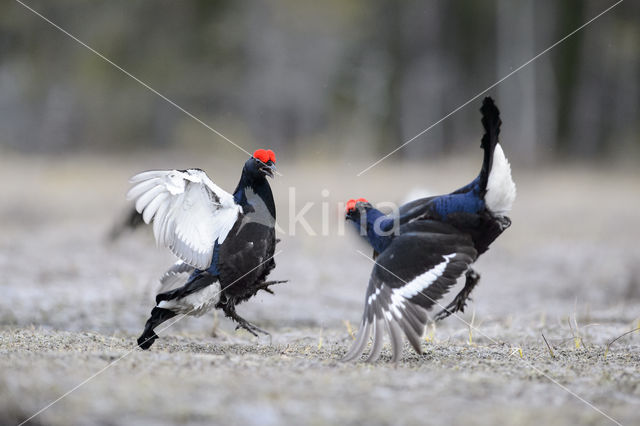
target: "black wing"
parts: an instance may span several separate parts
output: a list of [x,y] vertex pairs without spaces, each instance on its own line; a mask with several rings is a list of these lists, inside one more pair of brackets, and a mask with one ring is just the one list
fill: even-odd
[[403,225],[417,219],[427,218],[430,214],[431,202],[438,196],[434,196],[417,199],[400,206],[398,211],[399,225]]
[[372,272],[366,295],[364,312],[360,328],[353,345],[344,358],[345,361],[355,360],[363,353],[371,334],[373,339],[373,345],[367,361],[376,361],[382,349],[384,327],[390,335],[393,351],[393,362],[399,360],[402,350],[402,331],[406,336],[416,352],[421,353],[420,340],[427,322],[427,311],[442,297],[478,256],[470,236],[461,233],[454,228],[440,223],[429,221],[417,221],[410,224],[378,258]]
[[269,274],[275,267],[274,256],[276,241],[274,228],[265,226],[256,222],[250,222],[246,223],[239,221],[231,232],[233,238],[226,240],[221,246],[218,264],[221,281],[225,289],[224,294],[229,297],[233,297],[238,303],[246,300],[256,293],[255,287],[264,282]]

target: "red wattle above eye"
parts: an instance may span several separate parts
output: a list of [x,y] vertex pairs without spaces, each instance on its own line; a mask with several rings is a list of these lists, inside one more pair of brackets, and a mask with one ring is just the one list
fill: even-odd
[[267,163],[269,160],[269,155],[267,151],[263,149],[259,149],[254,152],[253,157],[263,162],[263,163]]
[[266,151],[268,155],[269,160],[273,162],[275,165],[276,161],[276,157],[274,151],[270,149],[266,150]]
[[356,201],[357,200],[351,199],[346,203],[346,212],[348,212],[354,209],[355,209]]

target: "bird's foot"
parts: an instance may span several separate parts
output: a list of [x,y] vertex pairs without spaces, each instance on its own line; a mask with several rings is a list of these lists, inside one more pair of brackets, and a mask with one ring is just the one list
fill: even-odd
[[228,317],[237,323],[236,330],[242,328],[246,330],[254,336],[259,338],[258,333],[271,337],[270,333],[264,330],[249,322],[243,318],[238,315],[235,310],[235,304],[231,303],[226,304],[221,306],[227,317]]
[[470,297],[471,292],[477,284],[481,276],[473,269],[469,269],[466,273],[466,280],[463,288],[455,297],[452,302],[437,314],[435,315],[434,320],[436,321],[440,321],[457,312],[464,312],[465,307],[468,300],[472,300]]
[[273,290],[270,289],[269,286],[277,284],[284,283],[288,282],[288,280],[280,280],[276,281],[266,281],[262,283],[256,287],[256,291],[261,290],[265,291],[273,295],[274,294]]
[[256,337],[259,337],[258,333],[268,336],[271,336],[270,333],[245,320],[241,319],[236,326],[235,330],[244,329],[246,330],[250,333]]
[[459,293],[452,302],[434,316],[434,321],[440,321],[444,319],[457,312],[464,312],[466,305],[467,300],[472,300],[467,294],[466,296],[461,293]]

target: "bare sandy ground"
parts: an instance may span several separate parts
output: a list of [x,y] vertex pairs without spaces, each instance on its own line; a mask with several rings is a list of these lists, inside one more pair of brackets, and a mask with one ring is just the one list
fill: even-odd
[[[142,352],[133,346],[151,307],[157,277],[172,261],[171,255],[155,246],[148,232],[142,230],[109,244],[105,237],[113,221],[127,205],[123,199],[129,175],[146,168],[201,166],[226,190],[233,190],[243,159],[177,158],[174,152],[128,157],[27,158],[4,154],[0,160],[0,216],[3,232],[0,241],[0,424],[18,424],[75,387],[82,385],[33,419],[31,424],[444,424],[613,424],[637,424],[640,395],[640,337],[637,332],[620,339],[606,351],[608,341],[640,325],[639,173],[633,169],[600,169],[575,166],[523,171],[515,165],[519,196],[512,217],[514,225],[476,265],[483,278],[466,313],[428,329],[421,358],[406,347],[401,364],[390,365],[388,347],[382,362],[345,364],[338,361],[351,342],[350,332],[359,322],[371,262],[354,250],[368,250],[351,231],[340,237],[339,202],[354,197],[399,201],[413,189],[443,192],[466,183],[479,167],[475,158],[399,167],[390,163],[372,170],[364,179],[352,177],[364,164],[297,163],[278,157],[282,176],[273,183],[283,235],[273,279],[290,279],[272,296],[266,293],[239,307],[240,314],[272,332],[272,338],[255,339],[218,315],[182,319],[165,331],[150,351]],[[309,201],[315,202],[306,218],[315,232],[321,235],[323,202],[330,213],[329,235],[309,236],[299,224],[292,233],[288,200],[294,185],[297,209]],[[542,339],[543,333],[553,348],[551,353]],[[395,182],[415,182],[402,187]]]

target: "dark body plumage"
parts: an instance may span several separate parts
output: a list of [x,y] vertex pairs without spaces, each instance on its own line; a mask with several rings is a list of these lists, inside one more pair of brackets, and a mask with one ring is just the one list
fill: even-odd
[[[203,228],[179,241],[164,242],[183,260],[176,263],[161,279],[163,286],[156,298],[156,304],[137,343],[141,348],[148,349],[157,337],[154,330],[159,324],[178,314],[200,315],[212,308],[221,309],[241,327],[254,334],[264,331],[239,316],[235,309],[236,305],[251,298],[260,290],[271,292],[269,286],[284,281],[267,281],[267,277],[275,266],[274,256],[276,243],[275,228],[276,211],[272,193],[266,178],[274,169],[274,161],[256,158],[256,154],[245,163],[239,183],[233,195],[225,193],[213,183],[209,185],[205,173],[194,169],[183,171],[186,185],[199,185],[194,191],[194,197],[189,197],[189,190],[185,189],[185,199],[174,201],[180,209],[194,205],[194,211],[189,217],[176,219],[186,222],[187,235],[191,226],[201,219],[205,222]],[[205,263],[197,250],[194,255],[192,248],[203,230],[214,235],[212,250]],[[188,182],[192,174],[203,182]],[[158,213],[154,220],[168,222]],[[159,230],[155,238],[162,238],[163,234]]]
[[375,262],[366,295],[365,310],[356,341],[346,355],[344,360],[354,360],[364,352],[369,336],[373,335],[373,344],[368,360],[376,361],[382,348],[383,330],[387,330],[391,338],[394,361],[398,360],[401,354],[403,332],[417,353],[421,353],[420,340],[427,321],[427,313],[458,279],[462,274],[466,275],[465,286],[449,305],[437,315],[435,319],[442,319],[456,311],[462,311],[470,293],[480,277],[470,266],[512,222],[504,214],[510,209],[515,197],[515,186],[511,178],[510,167],[498,142],[498,137],[501,123],[498,111],[491,98],[485,98],[481,109],[483,126],[485,131],[481,144],[484,156],[480,175],[469,184],[449,194],[419,199],[401,206],[396,214],[385,215],[363,199],[350,201],[347,206],[347,219],[353,222],[373,248]]

